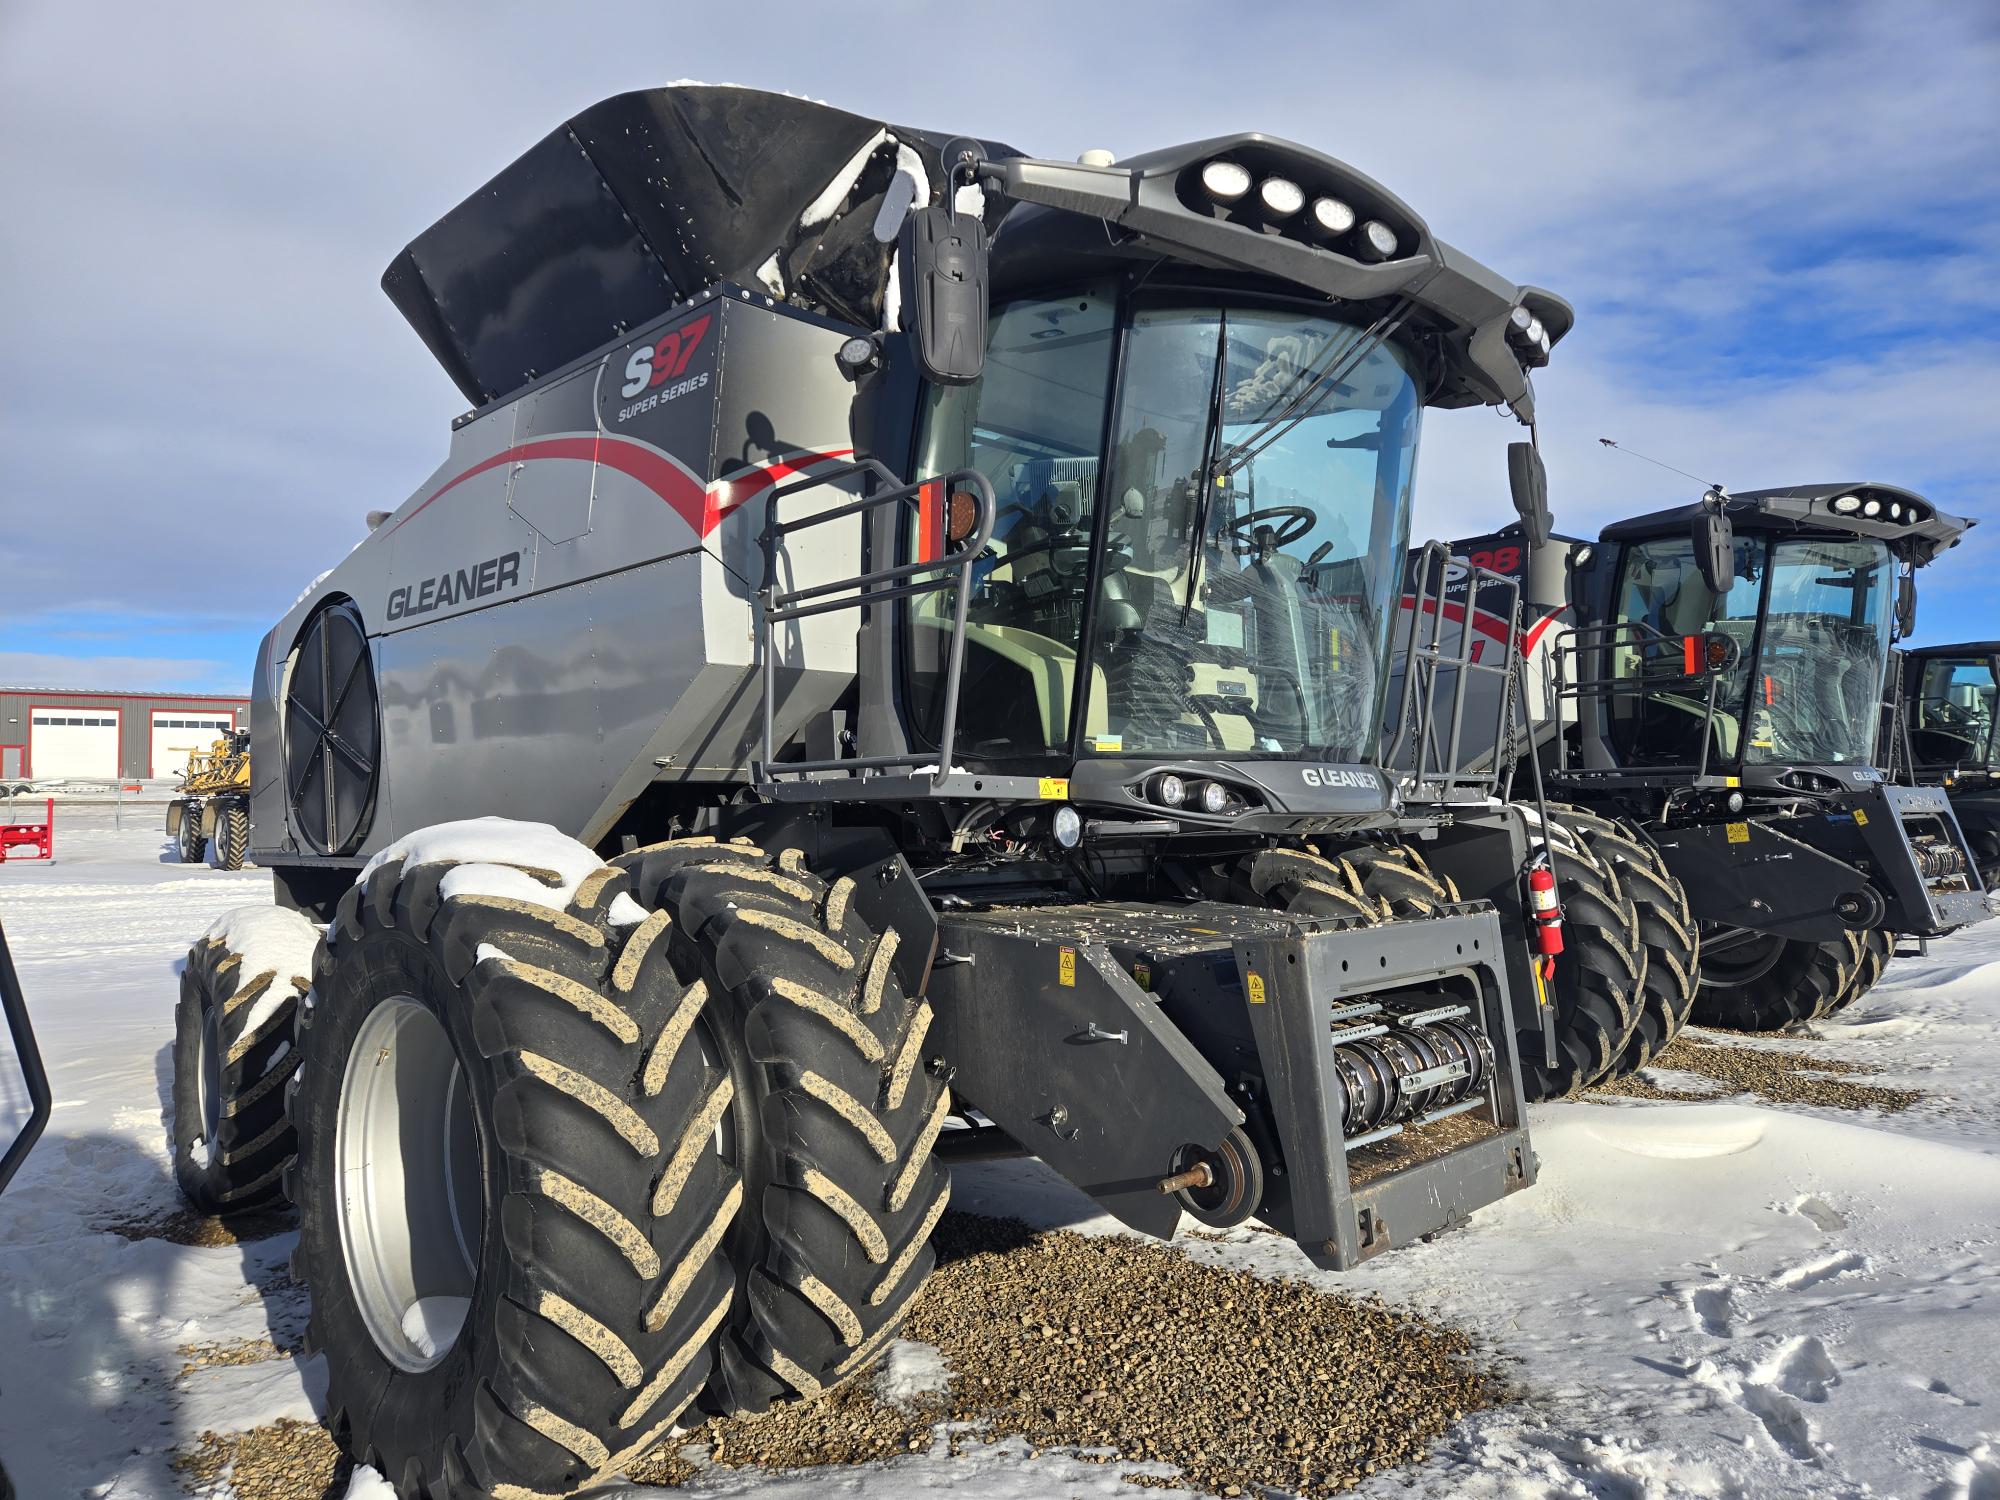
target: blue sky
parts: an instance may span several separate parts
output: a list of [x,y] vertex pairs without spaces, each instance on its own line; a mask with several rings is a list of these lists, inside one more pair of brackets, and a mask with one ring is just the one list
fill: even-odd
[[[1864,477],[1912,486],[1959,514],[1992,518],[2000,443],[2000,9],[1984,4],[1271,4],[1245,15],[1193,4],[956,6],[948,28],[932,6],[762,3],[752,14],[675,5],[161,6],[0,3],[0,585],[0,682],[240,691],[265,625],[361,535],[366,511],[399,503],[440,461],[461,400],[378,290],[379,272],[408,239],[568,113],[609,93],[687,76],[787,89],[893,119],[992,137],[1059,159],[1102,145],[1122,155],[1226,130],[1260,129],[1315,145],[1380,177],[1450,239],[1511,277],[1555,288],[1578,306],[1579,325],[1538,383],[1558,523],[1567,531],[1694,498],[1685,481],[1597,446],[1601,435],[1739,488]],[[1504,520],[1503,421],[1476,410],[1433,418],[1419,474],[1420,528],[1465,535]],[[1925,577],[1920,639],[1991,637],[2000,527],[1985,526]]]

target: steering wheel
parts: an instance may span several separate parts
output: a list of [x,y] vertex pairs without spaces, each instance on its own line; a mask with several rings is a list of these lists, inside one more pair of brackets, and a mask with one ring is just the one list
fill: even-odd
[[1260,523],[1275,521],[1280,523],[1272,534],[1268,545],[1271,550],[1282,548],[1301,539],[1314,529],[1318,521],[1317,513],[1304,506],[1274,506],[1248,512],[1222,528],[1224,534],[1237,540],[1252,544],[1251,530]]

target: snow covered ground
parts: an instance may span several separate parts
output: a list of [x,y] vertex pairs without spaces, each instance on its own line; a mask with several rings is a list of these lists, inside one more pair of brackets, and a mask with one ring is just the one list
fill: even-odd
[[[1811,1049],[1885,1070],[1868,1081],[1922,1090],[1923,1101],[1893,1117],[1771,1106],[1752,1100],[1662,1104],[1623,1100],[1537,1109],[1540,1185],[1433,1243],[1401,1249],[1358,1273],[1320,1276],[1286,1243],[1244,1229],[1222,1241],[1182,1239],[1186,1255],[1405,1301],[1473,1329],[1511,1363],[1525,1399],[1463,1421],[1423,1466],[1376,1476],[1362,1495],[1679,1497],[1896,1496],[1917,1500],[2000,1498],[2000,978],[2000,922],[1893,965],[1883,986]],[[180,1492],[167,1458],[206,1429],[229,1432],[313,1413],[317,1369],[285,1354],[303,1317],[298,1293],[282,1276],[291,1236],[207,1249],[107,1230],[175,1211],[163,1116],[176,971],[188,942],[228,906],[267,898],[268,877],[167,864],[157,820],[77,806],[59,818],[57,865],[0,867],[0,908],[49,1065],[58,1106],[49,1134],[0,1203],[0,1456],[22,1496],[170,1497]],[[1118,1469],[1026,1455],[1017,1442],[950,1460],[939,1451],[843,1474],[840,1493],[897,1499],[951,1487],[982,1495],[1132,1495]],[[961,1168],[953,1205],[1096,1233],[1116,1232],[1079,1196],[1031,1162]],[[826,1475],[729,1471],[698,1486],[699,1493],[799,1497],[829,1493]],[[247,1363],[201,1363],[182,1348],[249,1350]]]

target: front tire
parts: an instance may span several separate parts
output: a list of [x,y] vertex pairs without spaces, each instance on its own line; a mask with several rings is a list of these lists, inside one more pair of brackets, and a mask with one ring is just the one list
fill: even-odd
[[1695,1024],[1744,1031],[1775,1031],[1811,1020],[1839,998],[1854,976],[1858,961],[1858,943],[1847,937],[1819,943],[1715,924],[1703,933],[1699,986],[1691,1017]]
[[891,964],[900,939],[893,928],[876,935],[852,907],[853,880],[823,881],[809,872],[796,850],[771,857],[753,846],[699,838],[666,842],[621,857],[641,903],[667,919],[677,982],[706,990],[720,1018],[716,1028],[730,1054],[745,1205],[726,1245],[738,1288],[704,1405],[723,1413],[759,1413],[776,1403],[815,1395],[871,1364],[895,1334],[935,1262],[929,1239],[948,1201],[948,1180],[931,1153],[949,1107],[949,1091],[923,1063],[931,1008],[906,996]]
[[1518,1033],[1524,1094],[1531,1102],[1570,1097],[1608,1076],[1627,1049],[1636,1024],[1647,964],[1638,915],[1612,866],[1593,853],[1564,814],[1551,817],[1557,892],[1564,914],[1564,951],[1557,960],[1550,1002],[1554,1009],[1555,1061],[1548,1062],[1539,1025],[1523,1025]]
[[1631,1032],[1606,1076],[1616,1078],[1646,1067],[1679,1033],[1687,1021],[1696,997],[1700,947],[1699,927],[1690,910],[1685,892],[1654,848],[1628,823],[1567,805],[1559,810],[1564,823],[1574,830],[1595,857],[1615,870],[1621,892],[1633,908],[1644,961]]
[[177,839],[177,851],[180,862],[189,865],[202,865],[205,861],[206,839],[200,831],[203,820],[201,804],[191,803],[184,809]]
[[1815,1015],[1815,1019],[1826,1019],[1843,1011],[1867,994],[1879,980],[1893,952],[1894,936],[1878,929],[1858,934],[1859,952],[1853,976],[1835,998]]
[[[713,1338],[735,1295],[718,1246],[743,1201],[740,1179],[717,1145],[710,1104],[727,1080],[707,1042],[706,998],[673,981],[659,922],[614,923],[609,913],[626,879],[599,864],[562,907],[480,892],[477,878],[443,889],[457,865],[389,860],[340,901],[300,1031],[305,1058],[291,1106],[300,1146],[293,1194],[302,1215],[297,1268],[313,1299],[306,1347],[328,1358],[327,1423],[345,1450],[382,1471],[404,1500],[496,1493],[569,1494],[649,1450],[691,1403],[710,1375]],[[550,870],[475,864],[478,869],[546,881]]]

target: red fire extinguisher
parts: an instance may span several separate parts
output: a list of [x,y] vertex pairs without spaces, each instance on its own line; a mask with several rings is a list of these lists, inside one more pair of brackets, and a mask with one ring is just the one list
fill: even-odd
[[1535,953],[1540,961],[1538,966],[1545,981],[1553,978],[1556,956],[1564,951],[1561,907],[1557,896],[1554,875],[1546,862],[1532,866],[1528,876],[1528,908]]

